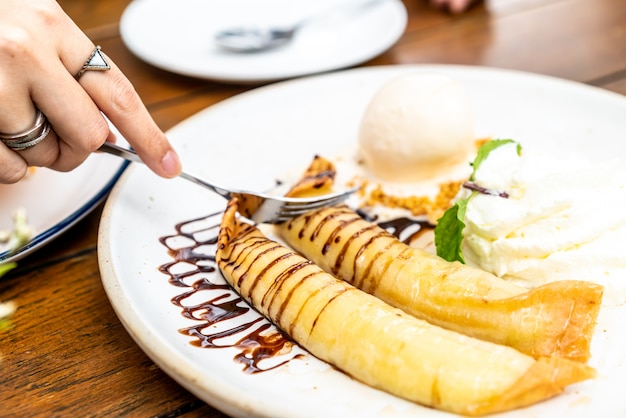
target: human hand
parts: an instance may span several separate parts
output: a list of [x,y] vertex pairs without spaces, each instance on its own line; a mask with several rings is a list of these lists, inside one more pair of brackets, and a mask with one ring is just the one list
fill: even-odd
[[430,0],[430,4],[438,8],[447,8],[450,12],[455,13],[459,13],[463,12],[469,8],[473,3],[477,2],[477,0]]
[[104,115],[113,123],[146,164],[161,177],[173,177],[180,173],[181,167],[177,154],[151,117],[132,85],[110,58],[103,55],[111,69],[106,71],[86,71],[78,80],[74,79],[96,47],[54,0],[1,0],[0,6],[0,137],[27,131],[33,127],[38,109],[46,116],[52,128],[42,141],[27,149],[13,150],[0,140],[0,183],[15,183],[26,174],[28,166],[44,166],[60,171],[69,171],[80,164],[105,141],[115,141]]

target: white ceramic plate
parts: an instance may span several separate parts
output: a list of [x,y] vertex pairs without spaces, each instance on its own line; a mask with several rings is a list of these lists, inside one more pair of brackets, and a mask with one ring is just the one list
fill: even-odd
[[[597,159],[617,156],[626,160],[626,98],[595,88],[543,76],[485,68],[444,66],[402,66],[365,68],[284,82],[254,90],[212,106],[169,131],[188,168],[223,184],[265,189],[289,172],[300,173],[316,153],[334,158],[355,142],[360,118],[371,96],[384,83],[401,74],[418,71],[434,71],[450,75],[468,87],[476,109],[477,136],[513,137],[526,146],[546,146],[563,153],[571,148]],[[99,255],[104,286],[119,317],[137,343],[166,372],[200,398],[233,416],[274,417],[328,417],[343,416],[366,417],[446,417],[451,415],[416,405],[367,387],[308,355],[271,371],[247,375],[233,358],[239,351],[234,348],[200,348],[191,344],[195,339],[178,331],[204,323],[184,316],[172,299],[192,290],[189,286],[201,278],[216,279],[217,274],[192,270],[203,267],[202,262],[190,263],[179,262],[185,251],[168,251],[159,238],[176,235],[178,249],[208,239],[215,232],[206,228],[212,221],[183,223],[223,209],[225,201],[180,180],[161,180],[141,166],[131,166],[116,185],[105,207],[100,230]],[[622,325],[626,315],[626,306],[603,307],[594,341],[591,364],[599,370],[597,379],[569,387],[558,397],[535,406],[501,415],[514,418],[545,416],[589,417],[622,416],[626,413],[626,399],[621,392],[626,385],[626,337]],[[216,297],[215,293],[200,291],[182,301],[182,306],[198,306]],[[170,275],[181,274],[186,287],[177,287],[168,282]],[[229,329],[245,320],[238,318],[207,331]],[[205,256],[213,250],[207,245]]]
[[37,168],[24,179],[16,184],[8,185],[0,184],[0,230],[12,230],[12,214],[19,208],[25,209],[29,225],[33,228],[35,235],[30,241],[20,248],[13,250],[5,244],[0,244],[0,263],[4,262],[17,261],[48,243],[72,226],[95,208],[105,197],[127,164],[122,160],[106,155],[92,155],[79,167],[69,173],[62,173],[43,168]]
[[141,59],[157,67],[173,72],[189,76],[238,83],[253,83],[271,81],[349,67],[366,61],[382,53],[395,43],[404,31],[407,21],[406,9],[400,0],[385,0],[347,18],[338,16],[303,27],[291,43],[278,49],[261,53],[241,54],[223,51],[213,44],[214,33],[220,29],[249,25],[284,24],[299,21],[302,17],[314,15],[329,8],[338,8],[341,3],[353,3],[361,0],[320,0],[313,2],[302,0],[135,0],[128,5],[121,18],[120,27],[121,36],[128,48]]

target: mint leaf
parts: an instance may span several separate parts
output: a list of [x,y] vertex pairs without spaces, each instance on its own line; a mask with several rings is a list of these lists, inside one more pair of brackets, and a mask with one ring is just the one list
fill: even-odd
[[438,221],[434,230],[435,236],[435,243],[437,255],[448,261],[459,261],[465,265],[465,262],[462,251],[463,233],[465,227],[464,218],[469,200],[473,195],[465,199],[459,199],[452,207],[448,209]]
[[[465,264],[462,248],[463,240],[463,230],[466,225],[464,220],[469,200],[477,193],[473,192],[468,198],[458,200],[455,205],[448,209],[438,221],[434,230],[436,251],[438,256],[448,261],[458,261]],[[473,182],[477,171],[481,164],[489,155],[494,150],[505,144],[516,143],[511,139],[496,139],[484,143],[477,151],[477,155],[471,165],[474,168],[468,181]],[[521,155],[521,145],[517,143],[517,154]],[[500,197],[507,197],[501,194]]]
[[18,265],[14,262],[12,262],[8,263],[0,264],[0,277],[7,273],[9,271],[17,266]]
[[[470,176],[469,181],[474,181],[476,172],[482,163],[488,156],[492,151],[503,145],[510,143],[515,143],[515,141],[511,139],[497,139],[486,142],[478,149],[477,154],[474,160],[471,164],[473,168],[473,172]],[[521,146],[519,143],[517,146],[517,151],[518,155],[521,154]]]

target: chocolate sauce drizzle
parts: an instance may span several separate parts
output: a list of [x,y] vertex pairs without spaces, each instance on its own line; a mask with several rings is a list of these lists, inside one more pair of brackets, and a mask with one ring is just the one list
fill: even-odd
[[[159,237],[159,242],[167,248],[172,261],[160,266],[159,271],[168,277],[169,284],[185,290],[171,299],[171,303],[180,308],[182,316],[196,322],[192,325],[178,331],[192,338],[191,344],[200,348],[213,349],[235,349],[234,361],[243,366],[243,371],[249,374],[259,373],[277,368],[295,359],[305,358],[305,354],[293,352],[296,345],[287,335],[270,322],[238,295],[224,279],[218,269],[215,257],[215,250],[222,211],[205,216],[175,224],[175,234]],[[383,228],[400,239],[407,243],[423,232],[434,227],[431,223],[407,218],[400,218],[378,224]],[[359,214],[367,219],[363,212]]]
[[[218,270],[215,258],[215,248],[222,212],[217,212],[204,217],[182,222],[175,226],[176,234],[162,237],[158,240],[167,248],[173,260],[159,267],[159,271],[167,275],[170,285],[186,289],[170,301],[181,310],[183,317],[196,321],[194,325],[179,330],[180,333],[193,337],[191,344],[201,348],[216,349],[232,348],[237,350],[233,361],[242,365],[244,372],[251,374],[271,370],[304,355],[291,353],[295,343],[250,306],[225,282]],[[288,354],[287,358],[267,365],[262,361],[281,357]],[[193,304],[191,300],[202,300]]]
[[366,212],[361,210],[357,210],[357,213],[364,219],[370,222],[377,223],[378,226],[386,230],[404,243],[409,244],[413,241],[419,238],[424,234],[434,229],[435,225],[426,220],[421,220],[405,217],[398,218],[387,221],[379,221],[375,216],[371,216]]

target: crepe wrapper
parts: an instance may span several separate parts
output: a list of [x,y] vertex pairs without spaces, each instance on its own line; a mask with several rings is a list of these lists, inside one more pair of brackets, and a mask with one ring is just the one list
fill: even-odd
[[[317,210],[293,219],[279,227],[279,234],[289,245],[328,272],[412,315],[443,327],[480,339],[510,346],[533,357],[554,356],[585,362],[589,359],[591,342],[603,294],[603,287],[589,282],[570,280],[550,283],[531,290],[513,284],[485,271],[456,262],[451,263],[421,249],[411,247],[378,226],[365,220],[345,205]],[[310,178],[316,178],[315,171],[321,176],[332,171],[330,162],[318,157],[314,161],[300,183],[294,187],[289,195],[297,195],[315,190]]]
[[216,257],[219,268],[230,285],[247,301],[309,352],[362,382],[397,396],[434,408],[466,415],[481,415],[523,407],[559,394],[565,386],[594,377],[594,369],[582,363],[560,358],[534,358],[509,347],[473,338],[431,324],[406,313],[324,271],[314,263],[281,244],[268,239],[256,227],[240,221],[236,214],[238,203],[236,199],[229,201],[220,229]]

